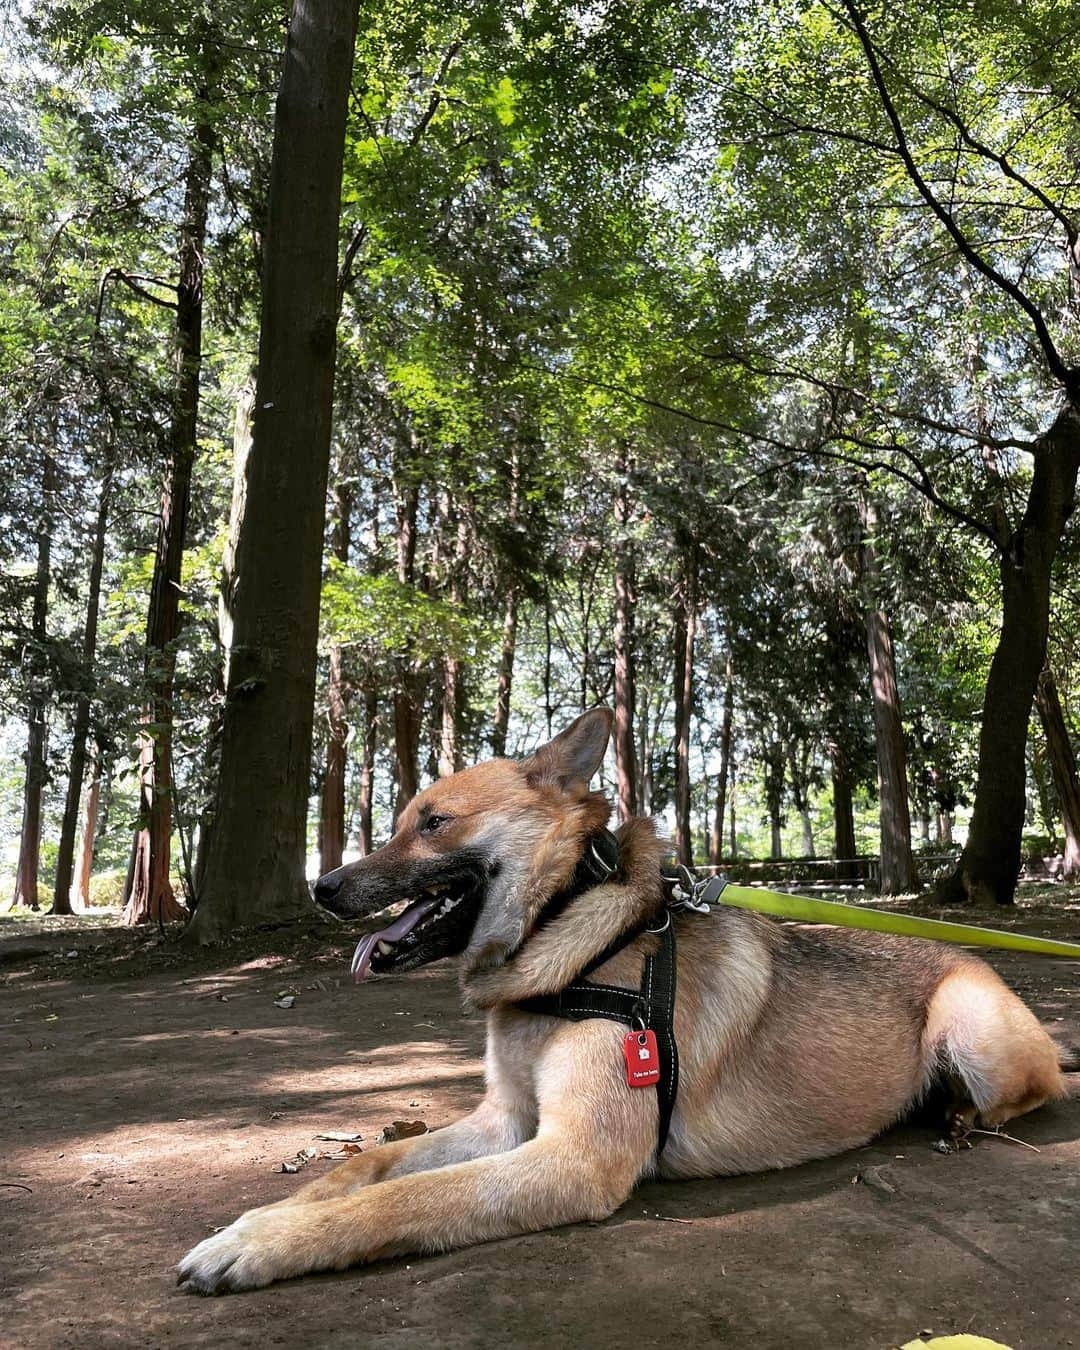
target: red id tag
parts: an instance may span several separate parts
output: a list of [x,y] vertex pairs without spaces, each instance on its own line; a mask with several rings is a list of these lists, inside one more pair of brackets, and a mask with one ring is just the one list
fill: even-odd
[[655,1033],[649,1029],[629,1031],[624,1038],[623,1047],[626,1064],[628,1086],[637,1088],[655,1085],[660,1081],[660,1067]]

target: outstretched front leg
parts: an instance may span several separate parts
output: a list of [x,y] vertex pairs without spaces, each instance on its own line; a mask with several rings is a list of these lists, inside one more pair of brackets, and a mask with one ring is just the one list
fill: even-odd
[[624,1201],[655,1149],[656,1101],[654,1092],[629,1090],[620,1072],[619,1028],[608,1022],[592,1021],[576,1025],[558,1024],[537,1066],[540,1114],[537,1136],[504,1153],[390,1178],[349,1194],[250,1211],[228,1228],[197,1245],[180,1263],[180,1281],[200,1293],[214,1293],[257,1288],[283,1278],[414,1252],[428,1253],[581,1220],[605,1218]]

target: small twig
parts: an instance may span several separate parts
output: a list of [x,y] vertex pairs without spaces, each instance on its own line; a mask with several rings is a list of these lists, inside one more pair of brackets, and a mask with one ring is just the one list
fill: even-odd
[[1010,1135],[1002,1130],[989,1130],[977,1128],[971,1128],[966,1132],[970,1134],[977,1134],[997,1138],[1014,1143],[1037,1153],[1041,1153],[1041,1150],[1032,1144]]
[[32,1188],[22,1183],[0,1182],[0,1187],[15,1188],[22,1189],[32,1194],[33,1193]]
[[671,1216],[667,1216],[656,1213],[651,1215],[645,1210],[646,1217],[661,1221],[671,1222],[689,1225],[694,1222],[691,1220]]

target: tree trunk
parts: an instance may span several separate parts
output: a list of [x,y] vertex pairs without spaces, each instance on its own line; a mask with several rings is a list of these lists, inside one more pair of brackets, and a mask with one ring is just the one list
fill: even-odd
[[691,830],[690,733],[694,692],[693,664],[697,614],[697,572],[696,545],[690,544],[686,550],[683,582],[677,602],[674,639],[675,657],[674,675],[675,713],[675,849],[677,860],[687,866],[693,865],[693,847]]
[[800,820],[801,836],[801,857],[813,859],[816,855],[810,809],[809,788],[807,780],[806,759],[800,764],[793,747],[789,746],[788,760],[793,802]]
[[1036,687],[1035,700],[1046,740],[1047,754],[1063,823],[1064,841],[1064,878],[1072,879],[1080,875],[1080,783],[1078,779],[1076,758],[1065,721],[1052,669],[1047,663],[1042,671]]
[[721,731],[721,761],[715,799],[713,824],[709,846],[709,858],[712,865],[719,866],[722,856],[727,790],[730,766],[733,714],[733,659],[729,650],[726,661],[724,698]]
[[620,469],[622,476],[615,496],[614,515],[616,528],[614,582],[615,599],[614,648],[614,723],[613,733],[618,815],[624,821],[638,814],[638,802],[634,741],[635,695],[634,644],[635,560],[629,531],[630,507],[628,468],[624,454]]
[[940,811],[937,818],[938,830],[938,842],[940,846],[948,848],[953,845],[953,818],[951,813],[947,811]]
[[246,499],[236,542],[227,602],[232,610],[232,632],[217,809],[204,891],[189,932],[202,943],[221,939],[237,925],[291,921],[311,906],[305,874],[306,834],[323,542],[332,414],[336,316],[337,245],[344,138],[357,13],[356,0],[294,0],[275,115],[253,439],[246,469]]
[[852,861],[856,856],[852,784],[849,770],[844,755],[838,747],[833,747],[831,754],[831,768],[834,814],[834,852],[839,864],[837,871],[840,879],[849,879],[854,873]]
[[1051,569],[1064,529],[1074,504],[1080,457],[1080,411],[1067,404],[1036,446],[1031,484],[1024,515],[1016,532],[1005,543],[1000,564],[1002,592],[1002,626],[984,694],[975,801],[966,844],[954,872],[940,890],[946,901],[1013,903],[1020,866],[1025,803],[1026,743],[1033,697],[1045,661],[1049,619]]
[[[439,768],[440,775],[447,776],[463,768],[461,734],[464,706],[464,671],[462,659],[457,652],[450,650],[444,657]],[[462,607],[466,598],[465,570],[469,552],[469,537],[467,519],[461,514],[457,523],[455,547],[450,567],[449,597],[455,608]],[[447,520],[452,520],[454,508],[451,502]]]
[[90,728],[91,690],[93,680],[107,521],[112,482],[112,465],[106,468],[100,493],[88,585],[89,590],[82,646],[82,687],[77,697],[68,783],[58,851],[52,913],[70,915],[74,853],[87,753],[87,740]]
[[[326,764],[320,803],[319,844],[321,875],[341,866],[345,841],[345,794],[348,691],[344,676],[342,648],[336,643],[330,647],[327,695],[327,741]],[[335,515],[331,541],[331,553],[339,561],[347,564],[350,552],[352,495],[349,485],[337,485],[333,491]]]
[[[417,682],[411,654],[406,652],[395,661],[394,716],[394,741],[396,793],[393,815],[394,824],[409,801],[416,795],[419,785],[418,751],[420,727],[420,711]],[[397,538],[397,579],[402,586],[411,586],[414,582],[419,492],[416,484],[410,484],[397,494],[396,510]]]
[[506,597],[501,640],[495,712],[491,738],[492,752],[497,758],[506,755],[506,749],[513,675],[516,648],[518,593],[516,586],[511,585]]
[[[179,275],[174,340],[174,389],[168,462],[162,497],[146,634],[146,674],[150,697],[140,744],[140,811],[133,870],[123,918],[124,925],[179,919],[186,913],[176,900],[169,877],[173,815],[172,766],[173,691],[182,566],[190,501],[190,485],[197,447],[202,341],[204,257],[216,131],[212,122],[204,118],[194,128],[185,177],[185,200],[179,240]],[[201,89],[199,106],[204,114],[209,111],[210,88]]]
[[363,745],[360,775],[358,806],[359,826],[358,830],[360,852],[363,857],[373,852],[373,798],[377,729],[377,689],[370,677],[364,687],[363,720]]
[[783,824],[784,760],[782,745],[777,741],[762,746],[763,784],[770,829],[770,858],[778,861],[783,855],[782,829]]
[[86,910],[90,904],[90,884],[92,872],[99,812],[103,760],[104,754],[101,745],[96,745],[91,757],[91,777],[83,802],[81,835],[74,873],[74,896],[76,908]]
[[737,782],[733,766],[730,778],[729,807],[729,819],[730,835],[729,840],[730,856],[734,861],[738,855],[738,837],[736,808]]
[[47,679],[45,654],[52,542],[51,510],[56,489],[56,467],[51,447],[44,451],[40,509],[37,532],[37,554],[32,609],[32,647],[28,664],[27,743],[22,822],[13,906],[24,906],[36,912],[39,908],[37,889],[40,855],[42,793],[47,774],[46,750],[47,732]]
[[879,780],[881,879],[881,893],[885,895],[905,894],[917,891],[919,886],[912,849],[906,765],[906,752],[891,630],[887,617],[878,602],[880,576],[872,535],[876,520],[874,509],[864,495],[860,504],[865,533],[861,551],[861,563],[866,593],[866,634]]

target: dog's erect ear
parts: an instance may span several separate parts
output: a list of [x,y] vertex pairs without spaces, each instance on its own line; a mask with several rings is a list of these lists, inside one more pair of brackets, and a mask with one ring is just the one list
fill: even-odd
[[614,720],[611,711],[604,707],[596,707],[578,717],[569,727],[535,752],[523,765],[529,782],[535,785],[543,783],[553,784],[565,789],[574,784],[587,785],[602,763]]

